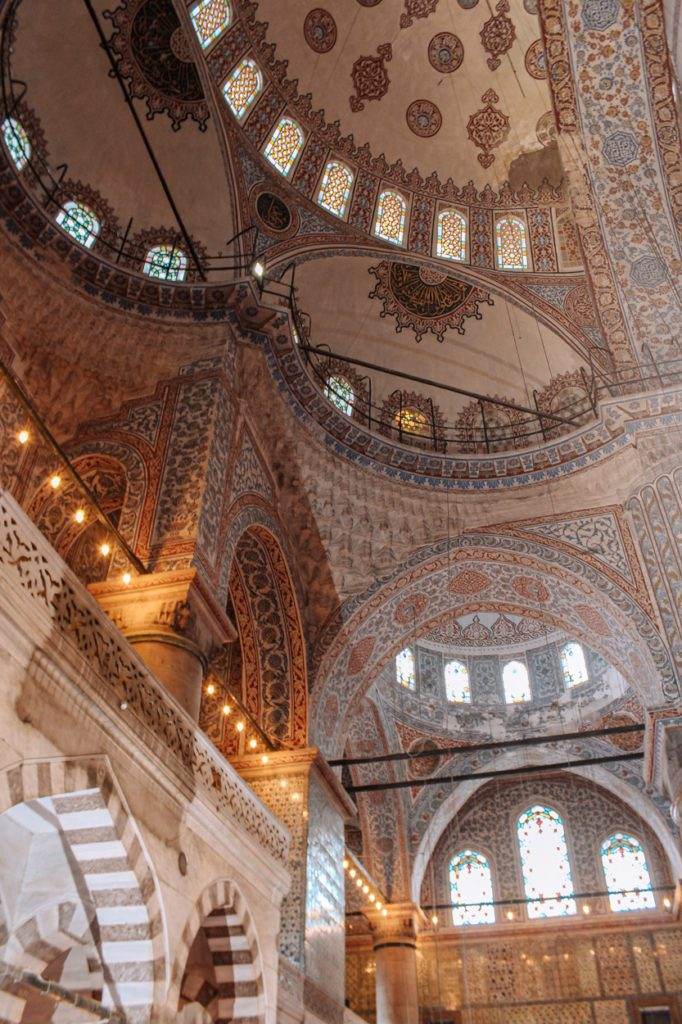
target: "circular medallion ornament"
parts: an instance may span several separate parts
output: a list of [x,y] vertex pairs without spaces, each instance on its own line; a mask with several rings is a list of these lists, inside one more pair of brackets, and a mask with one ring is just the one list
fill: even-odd
[[537,0],[523,0],[523,5],[526,12],[531,15],[537,15],[538,11]]
[[458,0],[459,6],[463,9],[472,9],[477,6],[479,0]]
[[430,100],[414,100],[407,109],[406,116],[407,124],[414,134],[420,137],[426,138],[434,136],[440,129],[442,125],[442,116],[437,106]]
[[429,44],[428,53],[428,59],[433,68],[441,73],[452,73],[460,67],[464,54],[464,48],[459,38],[451,32],[441,32],[434,36]]
[[191,46],[184,30],[180,25],[172,34],[170,38],[170,47],[171,51],[176,58],[182,62],[190,64],[194,62]]
[[539,141],[542,146],[547,146],[555,142],[557,138],[556,122],[554,114],[551,109],[540,117],[536,125],[536,135]]
[[426,285],[437,286],[443,283],[446,279],[447,275],[442,271],[426,266],[419,266],[419,279]]
[[526,53],[525,58],[525,66],[529,75],[534,78],[540,80],[547,78],[547,66],[546,55],[543,44],[541,39],[537,39],[531,44]]
[[250,194],[251,205],[256,223],[263,231],[282,239],[288,238],[296,232],[299,222],[295,210],[290,207],[283,197],[264,182],[261,182],[253,188]]
[[304,27],[304,38],[312,50],[318,53],[327,53],[334,47],[337,37],[337,29],[333,16],[327,11],[318,7],[310,11],[305,18]]

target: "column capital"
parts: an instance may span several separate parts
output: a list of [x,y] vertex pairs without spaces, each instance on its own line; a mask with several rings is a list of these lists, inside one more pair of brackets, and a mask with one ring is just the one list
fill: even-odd
[[355,806],[346,792],[336,771],[332,769],[317,747],[304,747],[300,748],[275,751],[269,751],[265,754],[251,754],[229,759],[232,765],[246,781],[271,778],[274,774],[282,777],[303,773],[307,775],[314,773],[325,788],[328,795],[345,821],[355,819],[357,814]]
[[121,580],[113,579],[90,585],[89,589],[103,609],[126,637],[133,643],[159,642],[185,648],[200,659],[205,668],[214,650],[237,637],[236,630],[226,613],[215,601],[197,571],[191,568],[180,570],[139,575],[126,584]]
[[363,910],[370,924],[373,935],[373,947],[375,952],[379,949],[398,946],[416,948],[418,934],[426,925],[426,916],[419,906],[409,901],[385,905],[380,911],[371,906]]

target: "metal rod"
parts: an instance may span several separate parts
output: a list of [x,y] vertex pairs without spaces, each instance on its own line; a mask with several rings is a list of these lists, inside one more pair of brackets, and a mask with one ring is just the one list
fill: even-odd
[[[599,890],[561,895],[542,897],[518,897],[476,902],[440,902],[420,906],[427,915],[435,910],[490,906],[508,906],[555,901],[604,898],[608,896],[625,895],[634,892],[638,893],[645,892],[675,892],[675,886],[670,884],[638,888],[614,890]],[[346,917],[354,917],[365,916],[364,910],[346,911]]]
[[644,756],[643,751],[602,757],[577,759],[573,761],[553,762],[546,764],[520,766],[515,768],[499,769],[477,772],[464,773],[446,776],[438,776],[425,779],[417,779],[403,780],[385,783],[376,783],[348,786],[346,791],[350,794],[429,786],[488,778],[523,775],[579,767],[640,759]]
[[416,760],[421,758],[438,756],[442,757],[454,754],[548,744],[557,742],[625,734],[645,731],[645,725],[638,723],[569,733],[550,734],[546,736],[522,738],[513,740],[497,741],[425,751],[403,752],[352,758],[341,758],[328,761],[331,767],[337,767],[406,760]]
[[147,574],[148,570],[116,527],[112,523],[93,492],[72,464],[67,454],[46,425],[31,399],[27,396],[22,387],[4,363],[0,359],[0,376],[6,380],[12,392],[26,409],[37,427],[39,433],[47,445],[65,466],[68,472],[84,492],[88,501],[96,510],[104,524],[111,531],[130,562],[140,574]]
[[103,48],[123,94],[126,103],[132,115],[139,133],[169,204],[194,262],[201,277],[205,281],[206,277],[194,245],[174,200],[170,188],[156,157],[120,72],[118,64],[112,54],[106,37],[93,6],[91,0],[83,0],[98,34]]
[[[314,346],[309,345],[301,347],[316,354],[330,355],[334,358],[377,372],[395,376],[429,386],[438,388],[481,401],[526,413],[537,419],[537,412],[529,407],[487,396],[465,389],[446,384],[405,372],[387,368],[367,361],[339,354],[334,352],[326,353]],[[574,426],[573,421],[549,412],[542,415],[559,423]]]

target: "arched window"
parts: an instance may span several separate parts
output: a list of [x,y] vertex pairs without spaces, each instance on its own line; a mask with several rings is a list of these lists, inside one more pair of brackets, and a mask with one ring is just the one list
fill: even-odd
[[154,278],[174,282],[180,282],[184,280],[188,266],[188,261],[184,252],[174,244],[160,244],[153,247],[147,252],[143,268],[144,273]]
[[601,847],[601,858],[612,911],[648,909],[655,907],[655,901],[651,886],[651,880],[643,847],[637,839],[629,835],[617,832],[604,841]]
[[338,217],[344,217],[346,213],[354,178],[353,174],[349,167],[337,161],[331,161],[326,166],[317,200],[322,207]]
[[422,436],[430,433],[429,424],[426,414],[422,410],[411,407],[406,407],[397,413],[394,421],[395,427],[405,433],[413,435]]
[[327,378],[327,380],[324,391],[325,397],[342,412],[349,416],[352,414],[355,395],[352,387],[349,381],[340,375],[334,375]]
[[576,913],[576,904],[572,897],[573,886],[563,823],[558,813],[549,807],[534,805],[523,812],[518,819],[517,830],[525,893],[531,902],[527,904],[529,918],[562,916]]
[[377,205],[374,233],[378,237],[398,245],[403,245],[407,205],[405,199],[398,193],[392,190],[386,190],[380,194]]
[[450,861],[449,874],[453,924],[458,925],[471,925],[495,922],[495,909],[492,904],[493,894],[491,873],[487,858],[480,853],[467,849],[456,854]]
[[78,242],[86,248],[92,247],[100,231],[100,222],[92,211],[84,204],[74,201],[67,201],[58,212],[56,219],[59,226],[69,234]]
[[465,217],[458,210],[444,210],[439,213],[437,224],[437,238],[436,251],[438,256],[457,261],[464,261],[466,257],[467,225]]
[[29,162],[32,150],[28,136],[22,125],[16,119],[9,117],[2,122],[2,133],[3,139],[17,170],[21,171]]
[[452,660],[447,662],[444,669],[446,696],[448,701],[462,703],[471,703],[471,695],[468,668],[460,661],[456,660]]
[[560,656],[565,685],[569,687],[584,683],[588,681],[588,674],[583,650],[581,645],[576,642],[569,642],[562,646]]
[[232,71],[223,85],[223,94],[235,117],[239,120],[243,120],[255,101],[262,89],[263,83],[262,75],[258,66],[252,58],[244,58]]
[[396,671],[396,679],[399,684],[407,689],[414,690],[416,683],[414,654],[411,648],[407,647],[400,652],[396,657],[395,661]]
[[510,270],[528,270],[528,256],[525,224],[519,217],[511,216],[505,216],[496,221],[495,230],[497,265],[499,269]]
[[201,0],[190,10],[190,16],[201,45],[205,49],[213,43],[231,23],[231,6],[229,0]]
[[526,702],[532,699],[528,672],[525,664],[517,660],[513,660],[505,664],[502,675],[506,703],[510,704]]
[[304,134],[299,125],[291,118],[285,117],[280,119],[271,136],[265,148],[264,154],[267,160],[284,176],[288,176],[292,169],[302,149],[304,142]]

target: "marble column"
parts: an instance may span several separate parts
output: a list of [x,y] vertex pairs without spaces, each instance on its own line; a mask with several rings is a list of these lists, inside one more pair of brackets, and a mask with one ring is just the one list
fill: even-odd
[[417,972],[417,936],[424,921],[424,914],[417,905],[407,902],[387,905],[381,911],[371,908],[365,912],[372,926],[376,969],[376,1002],[377,1024],[419,1024],[419,1006]]
[[345,990],[345,883],[343,863],[345,850],[344,825],[347,819],[355,816],[355,809],[337,777],[315,747],[242,757],[231,762],[259,797],[288,827],[292,835],[290,858],[291,887],[282,904],[280,935],[280,976],[278,1018],[281,1024],[315,1020],[341,1023],[344,1015]]
[[139,575],[127,585],[120,579],[112,579],[90,586],[90,590],[102,607],[129,641],[147,666],[166,687],[182,707],[197,721],[199,716],[202,683],[207,664],[213,651],[236,636],[234,627],[225,613],[214,601],[194,569]]

